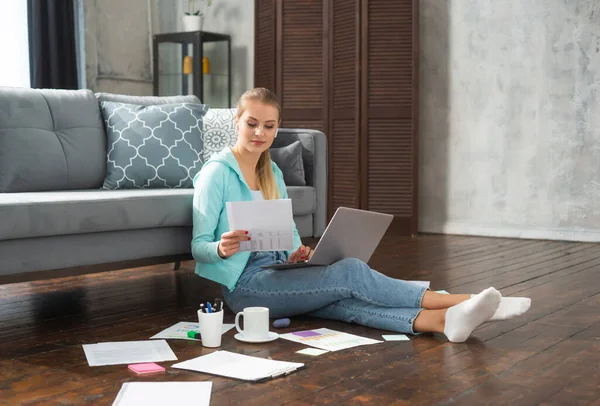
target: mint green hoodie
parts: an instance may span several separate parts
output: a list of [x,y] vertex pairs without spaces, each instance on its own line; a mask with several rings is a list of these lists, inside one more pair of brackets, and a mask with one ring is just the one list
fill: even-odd
[[[196,261],[195,274],[224,285],[233,290],[247,263],[250,252],[239,252],[227,259],[223,259],[217,254],[218,243],[223,233],[229,231],[229,227],[226,208],[226,202],[233,201],[246,201],[253,200],[252,193],[243,176],[240,168],[230,148],[226,147],[221,152],[213,154],[194,178],[193,223],[192,254]],[[282,200],[288,198],[287,190],[282,173],[276,164],[271,162]],[[295,251],[301,244],[300,237],[294,223],[294,243]],[[288,257],[293,251],[287,251]]]

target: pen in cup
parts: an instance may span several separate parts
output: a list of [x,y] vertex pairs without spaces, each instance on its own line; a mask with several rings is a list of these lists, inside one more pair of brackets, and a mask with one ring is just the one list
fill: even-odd
[[[215,302],[207,301],[202,303],[201,310],[197,310],[198,318],[198,329],[200,333],[200,337],[203,346],[212,348],[221,346],[222,327],[223,321],[223,312],[217,310],[218,306]],[[187,333],[194,337],[189,338],[197,338],[197,335],[193,333]]]
[[202,303],[200,305],[200,311],[203,313],[211,313],[218,312],[223,310],[223,303],[222,299],[218,298],[216,299],[212,305],[208,300],[206,304]]

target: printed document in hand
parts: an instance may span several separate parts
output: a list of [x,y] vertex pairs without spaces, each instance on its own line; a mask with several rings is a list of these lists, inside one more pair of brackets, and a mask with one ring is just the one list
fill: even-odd
[[281,361],[256,357],[220,350],[212,353],[172,365],[172,367],[239,379],[249,381],[260,382],[281,376],[289,374],[298,370],[304,368],[304,363],[298,363]]
[[243,241],[240,245],[240,251],[273,251],[294,250],[293,220],[292,205],[291,199],[278,199],[276,200],[264,200],[233,202],[227,202],[226,206],[230,230],[247,230],[251,241]]
[[212,386],[212,382],[124,382],[112,405],[114,406],[141,406],[186,405],[210,406]]

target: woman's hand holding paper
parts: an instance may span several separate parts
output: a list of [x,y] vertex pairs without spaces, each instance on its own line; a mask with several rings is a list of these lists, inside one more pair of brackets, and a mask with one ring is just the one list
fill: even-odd
[[241,230],[234,230],[222,234],[221,239],[218,246],[218,252],[220,257],[224,259],[230,257],[239,251],[241,241],[247,241],[251,238],[247,235],[249,231]]

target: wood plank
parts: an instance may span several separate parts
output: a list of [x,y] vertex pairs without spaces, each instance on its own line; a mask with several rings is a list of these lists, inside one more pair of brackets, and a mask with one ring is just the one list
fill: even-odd
[[[241,343],[233,338],[234,330],[224,335],[222,349],[276,359],[307,362],[307,369],[260,385],[169,368],[174,362],[166,362],[167,373],[142,378],[128,371],[126,366],[88,367],[81,344],[104,341],[143,340],[178,321],[194,321],[198,304],[202,298],[221,295],[218,286],[203,280],[193,273],[193,262],[182,263],[182,269],[173,272],[170,264],[0,286],[0,399],[8,404],[86,404],[111,405],[123,382],[143,380],[160,381],[188,381],[209,380],[214,383],[212,405],[242,404],[246,405],[403,404],[590,404],[599,400],[600,327],[600,244],[484,238],[464,236],[425,235],[414,238],[387,235],[381,243],[371,261],[371,266],[389,276],[431,280],[433,286],[457,291],[476,290],[491,285],[501,288],[504,294],[524,295],[533,299],[532,310],[518,319],[484,324],[464,344],[451,344],[440,334],[412,336],[410,342],[385,342],[312,357],[295,353],[304,345],[282,340],[263,345]],[[298,316],[284,332],[327,326],[333,329],[378,339],[386,332],[357,325]],[[181,361],[211,352],[196,342],[170,339],[169,343]],[[224,321],[232,323],[234,315],[227,309]]]
[[600,399],[600,370],[597,366],[587,374],[578,378],[570,383],[562,389],[541,403],[543,405],[588,405],[597,400]]

